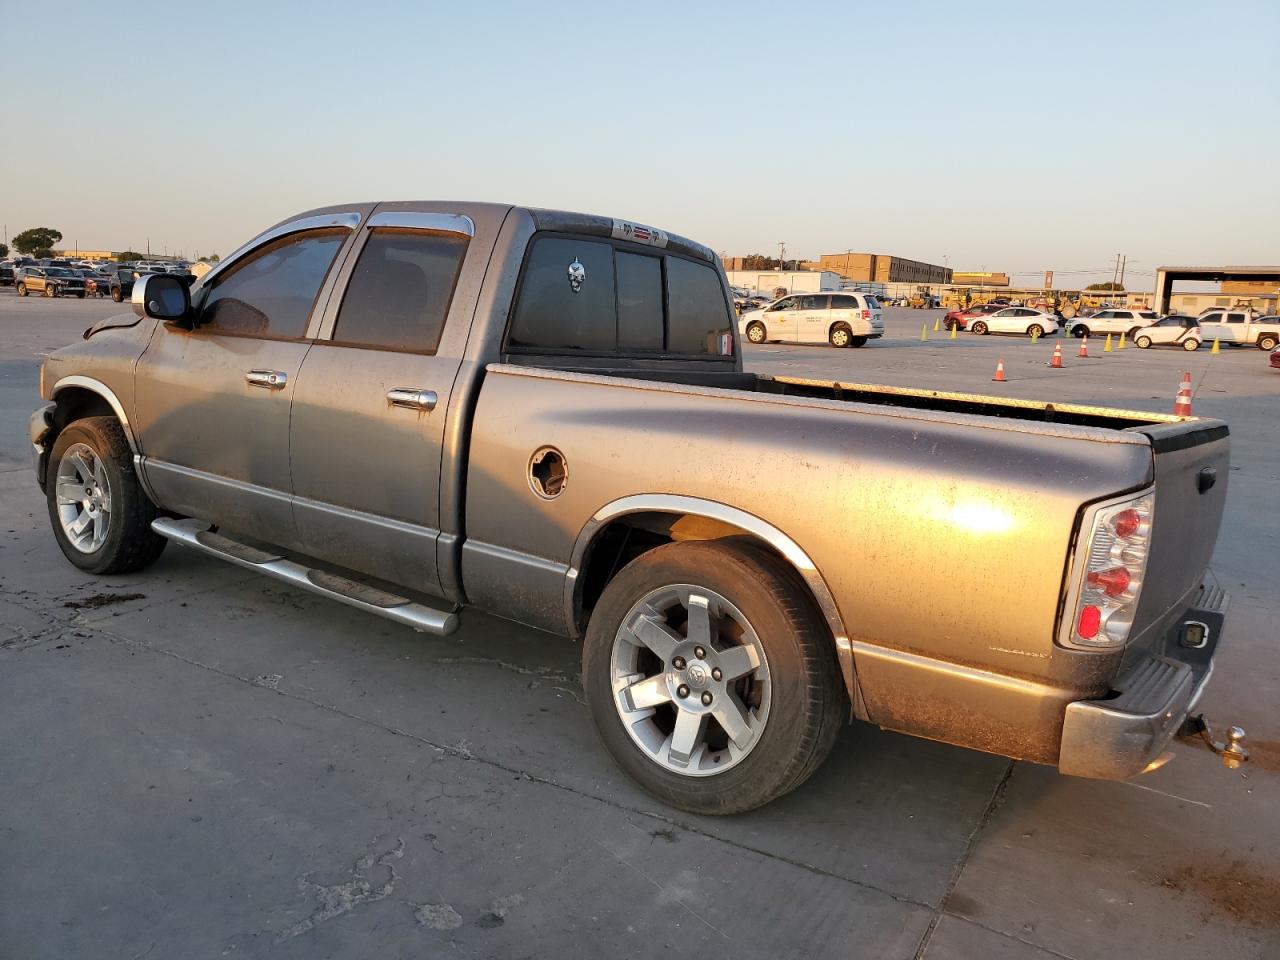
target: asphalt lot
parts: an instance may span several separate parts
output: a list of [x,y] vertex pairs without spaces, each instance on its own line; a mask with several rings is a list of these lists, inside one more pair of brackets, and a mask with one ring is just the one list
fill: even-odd
[[[0,288],[0,834],[0,957],[651,957],[667,949],[701,957],[1036,958],[1276,958],[1280,952],[1280,653],[1276,648],[1275,573],[1280,524],[1280,378],[1257,349],[1123,351],[1076,360],[1077,341],[1062,340],[1066,369],[1046,366],[1055,341],[919,333],[941,313],[889,309],[887,339],[859,350],[773,346],[748,348],[747,367],[762,372],[1168,410],[1183,369],[1195,375],[1195,413],[1226,418],[1233,430],[1231,491],[1213,572],[1233,594],[1228,639],[1203,707],[1212,719],[1244,725],[1256,760],[1233,772],[1200,746],[1177,744],[1175,762],[1135,783],[1101,783],[856,725],[847,729],[827,765],[799,791],[755,813],[727,819],[696,818],[662,808],[622,777],[597,743],[578,688],[576,645],[469,611],[454,637],[431,638],[171,547],[151,570],[136,576],[94,580],[67,564],[55,546],[30,469],[25,429],[37,392],[37,357],[121,308],[107,301],[23,300]],[[1004,357],[1008,383],[990,383],[997,357]]]

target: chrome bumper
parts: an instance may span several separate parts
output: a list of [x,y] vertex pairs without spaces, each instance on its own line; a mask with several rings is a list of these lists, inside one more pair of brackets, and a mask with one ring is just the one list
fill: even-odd
[[[1195,605],[1186,612],[1166,640],[1163,654],[1153,654],[1134,666],[1116,685],[1117,695],[1105,700],[1076,701],[1067,705],[1058,768],[1062,774],[1103,779],[1125,779],[1141,773],[1160,756],[1201,698],[1213,671],[1213,660],[1225,620],[1227,595],[1220,590],[1202,589]],[[1200,636],[1203,627],[1204,643],[1190,648],[1183,640]]]
[[56,407],[56,403],[51,402],[40,405],[31,415],[29,421],[29,437],[33,446],[33,465],[40,488],[44,490],[48,452],[45,442],[53,426],[53,418]]

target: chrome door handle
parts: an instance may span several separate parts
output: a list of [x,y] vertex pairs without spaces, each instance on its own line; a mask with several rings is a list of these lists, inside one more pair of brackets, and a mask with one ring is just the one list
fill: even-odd
[[437,404],[438,398],[435,391],[415,388],[395,388],[388,391],[387,400],[391,405],[413,409],[428,411],[433,410]]
[[273,390],[280,390],[286,386],[288,377],[286,373],[282,371],[262,369],[254,369],[246,372],[245,376],[247,384]]

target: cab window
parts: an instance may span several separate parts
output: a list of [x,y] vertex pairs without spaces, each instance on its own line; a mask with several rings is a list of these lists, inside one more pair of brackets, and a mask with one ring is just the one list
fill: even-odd
[[215,333],[228,333],[275,339],[295,339],[303,337],[319,290],[338,251],[348,235],[347,230],[327,230],[290,235],[268,244],[229,267],[227,273],[218,277],[200,307],[200,327]]
[[811,295],[800,298],[800,310],[812,311],[825,310],[827,307],[828,296]]
[[701,355],[727,355],[726,343],[731,343],[731,314],[718,271],[707,265],[677,257],[666,256],[668,315],[667,348],[669,353]]
[[838,310],[854,310],[859,309],[857,298],[850,295],[832,295],[831,300],[831,309]]
[[1246,316],[1242,313],[1228,313],[1226,316],[1226,323],[1237,323],[1241,324],[1246,322]]
[[368,238],[350,279],[336,320],[333,343],[409,352],[433,353],[437,347],[467,245],[467,238],[453,234],[438,234],[412,230],[378,229]]

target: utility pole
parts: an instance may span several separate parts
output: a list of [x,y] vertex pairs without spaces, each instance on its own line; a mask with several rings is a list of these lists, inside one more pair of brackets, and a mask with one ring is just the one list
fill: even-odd
[[1122,290],[1124,287],[1124,279],[1125,267],[1127,260],[1127,255],[1122,257],[1119,276],[1119,285]]
[[1115,266],[1113,272],[1113,290],[1116,283],[1118,283],[1121,254],[1117,253],[1116,257]]
[[785,242],[779,242],[779,272],[782,272],[784,268],[783,266],[784,262],[785,246]]

